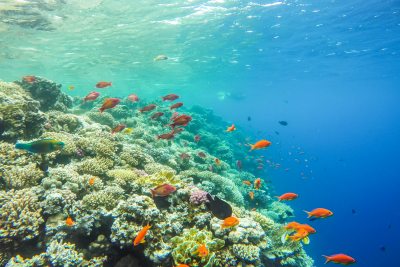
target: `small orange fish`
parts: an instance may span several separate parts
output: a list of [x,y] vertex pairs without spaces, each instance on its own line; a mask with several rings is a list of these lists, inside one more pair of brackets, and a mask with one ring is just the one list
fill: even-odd
[[261,180],[262,179],[258,178],[254,181],[254,187],[257,191],[261,186]]
[[250,191],[249,194],[250,199],[253,200],[254,198],[254,192],[252,191]]
[[69,216],[68,216],[65,222],[67,226],[69,226],[70,227],[74,225],[75,223],[71,217]]
[[249,181],[247,180],[246,179],[245,181],[244,179],[243,184],[250,186],[253,184]]
[[184,264],[180,264],[175,267],[191,267],[188,265]]
[[299,229],[296,233],[290,236],[287,237],[293,241],[299,241],[304,239],[308,237],[309,233],[305,230],[303,229]]
[[215,161],[216,165],[220,165],[221,163],[220,159],[216,158],[215,157]]
[[308,215],[307,219],[308,218],[313,219],[321,218],[325,218],[329,217],[333,215],[333,212],[327,209],[323,208],[317,208],[311,211],[312,212],[305,211]]
[[103,110],[114,108],[119,102],[120,104],[120,99],[116,98],[107,98],[103,103],[102,107],[99,109],[100,111],[101,112],[105,111]]
[[136,246],[140,244],[141,243],[145,243],[145,238],[144,240],[146,233],[147,235],[147,231],[152,227],[148,224],[142,228],[138,233],[133,242],[133,245]]
[[312,234],[316,233],[316,230],[314,228],[307,224],[300,224],[298,227],[298,229],[302,229],[306,231],[310,234]]
[[197,252],[199,256],[200,257],[204,257],[208,256],[209,253],[207,248],[206,248],[205,244],[203,244],[199,246],[197,250]]
[[325,264],[331,262],[338,263],[336,264],[348,265],[352,264],[356,262],[356,260],[350,256],[345,254],[337,254],[329,256],[321,255],[326,258]]
[[283,227],[287,230],[297,230],[299,225],[300,225],[300,223],[293,221],[294,222],[290,222],[285,226]]
[[232,216],[230,217],[225,218],[222,224],[221,223],[221,228],[228,228],[233,227],[239,224],[239,222],[240,222],[238,218]]
[[226,132],[231,132],[236,130],[235,126],[233,123],[231,126],[227,128]]
[[34,83],[36,81],[36,77],[31,75],[27,76],[22,77],[23,81],[27,82],[28,83]]
[[95,177],[91,177],[88,182],[90,186],[93,186],[94,185],[96,177],[95,179]]
[[101,81],[97,83],[96,86],[98,88],[105,88],[113,85],[111,84],[113,83],[109,82]]
[[118,133],[125,129],[126,127],[126,125],[124,124],[119,124],[115,127],[114,127],[111,133],[113,134]]
[[289,193],[291,192],[280,195],[282,196],[277,196],[278,200],[281,201],[288,201],[296,199],[298,196],[297,194],[293,193]]
[[271,142],[267,140],[261,140],[259,141],[254,144],[250,144],[251,149],[250,150],[250,151],[255,150],[262,149],[267,147],[271,145]]

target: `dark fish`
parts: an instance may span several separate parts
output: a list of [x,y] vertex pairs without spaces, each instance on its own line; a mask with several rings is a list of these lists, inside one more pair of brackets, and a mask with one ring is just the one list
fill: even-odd
[[277,131],[275,131],[275,134],[277,135],[281,134]]
[[180,102],[173,104],[170,108],[170,110],[179,108],[179,107],[183,106],[183,103],[181,102]]
[[192,119],[192,117],[187,115],[180,115],[178,116],[173,119],[173,123],[172,123],[169,125],[173,128],[176,126],[186,126]]
[[162,112],[157,112],[155,113],[151,116],[151,119],[155,120],[159,118],[165,114]]
[[190,155],[186,153],[182,153],[181,152],[180,157],[182,160],[189,159],[190,159]]
[[179,98],[179,96],[175,94],[169,94],[167,95],[162,97],[163,102],[164,101],[168,101],[166,100],[170,101],[173,101]]
[[352,209],[352,214],[356,214],[356,210],[354,209]]
[[288,122],[284,121],[279,121],[279,125],[280,124],[283,126],[287,126],[288,124]]
[[249,121],[251,121],[251,117],[249,115],[247,119]]
[[170,140],[173,139],[175,134],[174,132],[172,132],[163,134],[157,136],[157,140],[158,139]]
[[214,216],[221,220],[223,220],[228,217],[232,216],[232,207],[226,202],[220,199],[216,196],[214,196],[214,198],[209,194],[207,194],[207,199],[210,201],[206,203],[206,205],[210,211],[211,211]]
[[383,253],[384,252],[386,251],[386,247],[385,246],[381,246],[380,249]]
[[156,108],[156,105],[155,104],[151,104],[149,105],[148,105],[138,110],[141,112],[141,113],[150,111]]
[[5,126],[3,120],[0,120],[0,135],[2,135],[3,134],[5,130]]
[[44,162],[40,162],[42,163],[37,163],[37,167],[44,172],[47,172],[48,171],[48,167],[49,167],[48,163]]
[[185,128],[177,127],[179,128],[174,128],[173,131],[174,134],[177,134],[185,130],[183,129]]

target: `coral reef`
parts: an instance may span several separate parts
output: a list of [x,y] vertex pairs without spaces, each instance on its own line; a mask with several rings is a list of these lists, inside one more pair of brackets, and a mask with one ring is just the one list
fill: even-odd
[[[184,112],[195,118],[183,131],[175,136],[174,141],[158,140],[157,136],[167,131],[166,126],[172,113],[166,104],[157,104],[157,110],[166,114],[158,120],[150,120],[150,114],[132,112],[132,107],[123,102],[115,108],[101,113],[97,111],[103,100],[98,100],[90,105],[72,107],[71,99],[60,91],[60,85],[37,76],[35,83],[0,83],[0,119],[5,126],[0,145],[0,230],[0,265],[19,266],[110,266],[122,256],[121,263],[138,254],[148,265],[165,267],[183,263],[192,266],[245,266],[264,267],[268,266],[311,267],[313,263],[299,242],[282,242],[283,223],[293,215],[293,210],[285,204],[273,200],[265,183],[255,193],[253,202],[248,196],[250,187],[243,184],[244,180],[253,181],[257,178],[251,173],[256,166],[245,158],[247,148],[232,146],[245,137],[240,133],[227,135],[225,131],[226,123],[210,111],[197,106]],[[54,138],[65,143],[64,149],[42,156],[14,149],[16,139],[34,140],[40,138]],[[213,216],[206,204],[208,193],[215,195],[231,204],[234,214],[240,221],[239,225],[229,228],[221,228],[222,221]],[[166,197],[152,197],[150,190],[162,184],[172,184],[177,190]],[[151,226],[144,238],[145,243],[133,247],[133,240],[147,223]],[[133,128],[132,133],[111,133],[111,129],[119,123],[124,123]],[[243,161],[247,171],[237,169],[236,161],[240,157]],[[207,255],[199,255],[199,248],[207,249]],[[258,203],[257,211],[248,211],[255,207]],[[200,140],[195,140],[196,135],[201,136]]]
[[40,103],[32,98],[29,93],[25,91],[18,85],[14,83],[0,82],[0,121],[2,122],[3,132],[1,135],[1,139],[9,141],[14,141],[18,139],[29,139],[37,137],[43,132],[43,128],[46,121],[46,115],[39,110]]

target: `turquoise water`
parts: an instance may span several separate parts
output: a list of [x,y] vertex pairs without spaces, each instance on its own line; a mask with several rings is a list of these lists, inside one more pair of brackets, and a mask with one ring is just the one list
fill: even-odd
[[[20,81],[25,74],[45,77],[62,85],[61,91],[73,97],[82,98],[95,89],[94,85],[100,81],[112,81],[112,87],[97,90],[104,96],[123,98],[134,92],[148,104],[169,93],[177,93],[184,104],[184,112],[196,105],[213,110],[222,120],[205,120],[188,130],[194,134],[199,129],[219,136],[223,129],[233,123],[238,127],[237,138],[225,140],[236,156],[228,162],[233,170],[237,159],[246,161],[246,149],[237,143],[247,143],[265,138],[272,142],[271,148],[256,154],[266,156],[265,168],[258,171],[254,162],[244,164],[243,169],[263,178],[271,184],[267,193],[271,197],[287,191],[299,192],[299,199],[288,204],[294,209],[294,217],[286,219],[306,222],[303,211],[319,206],[328,207],[334,211],[334,217],[312,223],[318,230],[305,250],[315,261],[315,266],[323,266],[322,254],[346,253],[355,257],[359,266],[396,266],[395,254],[398,249],[399,230],[396,224],[400,216],[395,203],[398,190],[399,142],[400,129],[398,104],[399,100],[400,6],[399,1],[199,1],[112,1],[102,0],[4,1],[0,2],[0,79],[4,81]],[[154,61],[155,56],[168,55],[168,61]],[[76,101],[72,112],[78,114],[79,106]],[[288,121],[287,127],[277,121]],[[145,106],[141,102],[133,108]],[[246,201],[245,208],[253,207]],[[98,109],[102,100],[93,107]],[[214,147],[202,147],[213,151]],[[67,89],[72,84],[75,90]]]

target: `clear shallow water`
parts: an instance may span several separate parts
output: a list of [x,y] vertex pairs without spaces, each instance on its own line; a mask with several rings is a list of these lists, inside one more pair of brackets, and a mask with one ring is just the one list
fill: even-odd
[[[400,128],[398,103],[399,98],[400,3],[396,1],[259,1],[95,1],[3,1],[0,5],[0,78],[9,81],[31,74],[47,77],[63,84],[68,95],[83,96],[93,90],[93,85],[100,80],[113,81],[113,96],[122,96],[134,91],[144,97],[153,98],[172,91],[181,95],[185,100],[185,105],[199,104],[213,109],[216,113],[246,129],[251,136],[267,137],[277,144],[264,154],[283,166],[277,169],[269,168],[267,173],[275,185],[277,193],[291,190],[300,192],[299,201],[293,203],[297,216],[302,216],[302,209],[312,209],[315,205],[330,207],[335,213],[334,219],[317,222],[318,232],[307,250],[316,260],[317,267],[322,265],[322,255],[342,251],[354,255],[362,266],[396,266],[395,253],[399,248],[397,241],[400,234],[396,223],[400,216],[395,203],[398,192],[398,159]],[[170,57],[169,61],[154,62],[153,57],[163,53]],[[287,120],[290,124],[286,127],[278,125],[278,120]],[[304,156],[294,156],[299,146]],[[77,87],[73,92],[65,88],[71,84]],[[386,253],[380,250],[381,245],[386,247]]]

